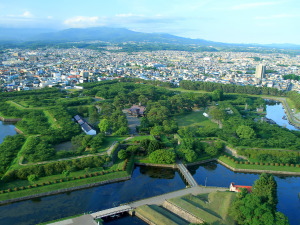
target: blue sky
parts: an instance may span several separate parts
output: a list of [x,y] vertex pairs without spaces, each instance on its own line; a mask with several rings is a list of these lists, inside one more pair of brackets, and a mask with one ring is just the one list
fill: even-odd
[[94,27],[98,26],[117,27],[127,28],[136,31],[154,33],[152,32],[168,33],[180,36],[192,38],[198,38],[215,41],[235,43],[289,43],[300,44],[300,0],[294,0],[177,0],[58,0],[0,0],[0,27],[18,27],[29,28],[36,27],[43,28],[62,29],[78,27]]

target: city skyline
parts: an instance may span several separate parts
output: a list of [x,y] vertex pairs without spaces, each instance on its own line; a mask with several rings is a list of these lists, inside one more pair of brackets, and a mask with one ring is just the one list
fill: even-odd
[[48,1],[26,0],[27,1],[15,0],[5,0],[0,3],[0,27],[29,28],[48,28],[56,30],[60,30],[70,28],[79,28],[103,26],[112,27],[121,27],[140,32],[159,33],[167,33],[183,37],[204,39],[214,41],[233,43],[257,43],[261,44],[282,43],[287,43],[300,44],[300,32],[296,26],[300,20],[300,16],[297,11],[300,7],[300,2],[295,0],[257,1],[248,1],[230,0],[226,1],[214,0],[189,0],[184,2],[177,0],[173,1],[167,0],[162,2],[157,0],[137,0],[127,1],[121,0],[101,1],[91,0],[85,1],[69,0],[57,1],[59,0]]

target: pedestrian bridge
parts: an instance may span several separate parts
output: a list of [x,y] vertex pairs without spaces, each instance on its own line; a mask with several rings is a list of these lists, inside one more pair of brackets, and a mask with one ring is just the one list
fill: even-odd
[[128,205],[123,205],[121,206],[112,208],[100,211],[90,214],[94,219],[105,218],[103,217],[113,216],[121,213],[130,211],[133,208]]
[[187,183],[188,183],[190,187],[195,187],[199,185],[197,183],[191,174],[184,165],[180,162],[176,164],[178,165],[177,166],[182,175]]

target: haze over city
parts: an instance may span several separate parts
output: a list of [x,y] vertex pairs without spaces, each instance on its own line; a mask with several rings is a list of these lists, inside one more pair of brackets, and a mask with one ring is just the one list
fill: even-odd
[[185,1],[173,0],[157,1],[159,0],[134,0],[130,1],[116,0],[106,1],[90,0],[86,1],[70,0],[58,0],[48,1],[28,0],[24,1],[18,0],[3,0],[0,4],[0,27],[21,28],[50,28],[54,30],[60,30],[70,28],[79,28],[105,26],[110,27],[121,27],[130,29],[136,31],[154,33],[152,32],[166,33],[189,38],[198,38],[215,41],[233,43],[258,43],[262,44],[281,43],[287,43],[300,44],[300,31],[296,27],[300,20],[300,16],[298,12],[300,6],[300,2],[295,0],[255,1],[248,1],[230,0],[226,1],[216,0],[189,0]]

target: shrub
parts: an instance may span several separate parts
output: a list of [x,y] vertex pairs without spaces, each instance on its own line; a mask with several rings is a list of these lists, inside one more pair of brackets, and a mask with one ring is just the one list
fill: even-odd
[[270,163],[266,163],[264,164],[268,166],[269,164]]
[[294,164],[290,164],[291,168],[292,167],[296,166]]
[[280,163],[280,166],[284,166],[284,164],[282,163]]
[[288,163],[286,163],[285,166],[290,166],[290,164]]
[[272,166],[276,165],[274,163],[270,163],[271,167]]
[[279,166],[279,163],[275,163],[275,166]]
[[12,190],[17,191],[19,190],[18,187],[16,187]]
[[7,192],[12,192],[12,189],[8,188],[10,189],[7,189]]
[[295,167],[299,168],[300,166],[300,164],[296,164],[298,165]]
[[264,165],[264,163],[262,162],[260,162],[260,165]]
[[255,165],[259,165],[259,163],[257,162],[255,162]]
[[244,163],[247,165],[250,163],[247,161]]

